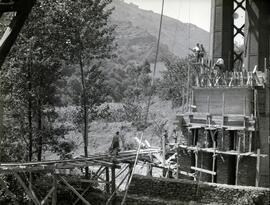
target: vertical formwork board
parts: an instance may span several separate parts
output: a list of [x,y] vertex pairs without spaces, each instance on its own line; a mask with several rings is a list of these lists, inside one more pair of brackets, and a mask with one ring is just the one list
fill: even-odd
[[[244,114],[249,115],[253,114],[253,88],[234,88],[236,87],[230,88],[201,88],[193,87],[194,99],[194,103],[196,106],[196,111],[202,113],[206,113],[209,111],[211,115],[216,115],[221,116],[223,113],[223,92],[224,94],[224,100],[225,98],[224,107],[224,114],[234,115],[242,115]],[[208,100],[209,102],[209,109],[208,106]]]

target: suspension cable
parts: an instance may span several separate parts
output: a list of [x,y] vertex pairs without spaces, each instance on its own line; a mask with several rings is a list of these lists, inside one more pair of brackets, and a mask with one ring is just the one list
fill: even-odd
[[155,56],[154,67],[152,78],[152,79],[151,83],[152,81],[151,89],[147,104],[145,120],[145,124],[147,123],[149,111],[150,106],[151,102],[151,100],[154,90],[153,90],[155,83],[155,77],[157,62],[159,50],[160,40],[162,24],[163,17],[164,5],[164,0],[162,0],[162,4],[160,20],[159,30],[158,37],[156,52]]

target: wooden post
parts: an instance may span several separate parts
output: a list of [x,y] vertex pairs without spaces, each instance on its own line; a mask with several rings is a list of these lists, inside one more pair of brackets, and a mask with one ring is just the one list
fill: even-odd
[[[165,167],[165,163],[166,157],[165,159],[166,155],[166,151],[165,140],[165,136],[162,136],[162,152],[163,150],[162,154],[162,158],[163,162],[162,160],[163,169]],[[164,175],[164,170],[163,173]]]
[[243,101],[244,101],[243,114],[245,118],[246,115],[246,97],[245,95]]
[[112,200],[116,192],[116,190],[118,190],[121,185],[122,185],[125,180],[126,180],[127,176],[130,176],[131,174],[131,170],[129,170],[129,171],[122,180],[116,188],[114,192],[113,192],[109,198],[106,203],[106,205],[109,205],[111,200]]
[[[151,163],[147,163],[147,176],[152,176],[152,164]],[[151,153],[150,156],[150,161],[153,161],[153,157]]]
[[222,145],[221,146],[222,150],[224,150],[224,128],[221,128],[221,136],[222,134],[221,141]]
[[[212,161],[213,159],[212,164],[212,171],[215,172],[216,170],[215,171],[216,156],[216,143],[215,136],[216,132],[215,131],[213,138],[213,145],[214,151],[212,157]],[[213,175],[211,175],[211,178],[212,184],[215,180],[215,176]]]
[[207,96],[207,108],[209,114],[210,112],[210,96]]
[[224,122],[225,106],[225,94],[223,91],[222,96],[222,126]]
[[187,96],[186,102],[189,107],[189,95],[190,81],[190,65],[188,62],[188,73],[187,86],[187,93],[186,98]]
[[[195,158],[195,166],[197,169],[198,165],[198,145],[196,145]],[[196,175],[194,175],[194,181],[197,181]]]
[[260,148],[258,148],[257,151],[257,155],[256,170],[256,179],[255,186],[258,187],[259,186],[260,178]]
[[[194,98],[194,91],[192,89],[191,102],[192,107],[195,103]],[[193,112],[192,108],[191,111],[192,112]]]
[[252,148],[252,132],[250,130],[249,135],[249,152],[251,152]]
[[184,113],[185,99],[185,94],[184,85],[182,88],[182,113]]
[[[212,156],[213,160],[212,165],[212,171],[215,172],[216,170],[215,169],[216,159],[216,155],[215,150]],[[213,175],[211,175],[211,180],[213,184],[215,181],[215,176]]]
[[52,197],[52,205],[56,205],[57,203],[57,181],[55,173],[53,173],[53,185],[54,189]]
[[111,192],[112,194],[115,190],[115,166],[112,166],[111,169]]
[[258,90],[254,89],[254,116],[256,119],[257,115],[257,91]]
[[193,142],[192,143],[194,147],[196,144],[196,129],[192,129],[193,141],[192,139]]
[[106,175],[105,173],[106,177],[105,175],[106,179],[106,183],[107,181],[108,183],[107,182],[105,186],[105,190],[107,194],[110,194],[110,183],[109,185],[110,179],[109,169],[107,166],[105,170],[107,171],[105,171]]
[[180,176],[179,172],[180,162],[179,156],[180,158],[179,145],[178,143],[177,152],[177,170],[176,177],[178,180]]
[[243,137],[243,152],[246,152],[246,130],[244,130]]
[[235,180],[235,185],[238,185],[238,176],[239,168],[240,154],[240,138],[238,135],[238,141],[237,150],[238,152],[236,164],[236,168],[235,177],[236,175]]

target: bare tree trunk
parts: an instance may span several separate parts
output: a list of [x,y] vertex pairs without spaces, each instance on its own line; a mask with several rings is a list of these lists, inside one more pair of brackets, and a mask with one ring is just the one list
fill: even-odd
[[0,161],[2,157],[2,153],[1,155],[2,151],[1,152],[2,148],[3,150],[2,143],[4,140],[3,125],[3,120],[4,110],[4,106],[3,97],[1,93],[0,94]]
[[32,88],[31,78],[32,78],[31,74],[32,70],[31,69],[31,65],[29,61],[28,70],[28,131],[29,137],[28,158],[29,161],[32,161],[32,156],[33,152],[32,149],[33,145],[33,141],[32,124],[32,98],[31,94]]
[[[84,153],[85,157],[88,157],[88,115],[87,100],[85,84],[85,79],[83,67],[83,63],[81,57],[80,59],[80,67],[81,75],[82,93],[82,100],[83,118],[83,131],[84,149]],[[89,171],[88,167],[85,167],[85,177],[88,178],[89,176]]]
[[37,118],[38,122],[38,145],[37,160],[40,161],[41,161],[42,157],[42,146],[43,142],[42,129],[42,114],[41,105],[41,101],[42,100],[38,99],[38,117],[37,115],[38,119]]

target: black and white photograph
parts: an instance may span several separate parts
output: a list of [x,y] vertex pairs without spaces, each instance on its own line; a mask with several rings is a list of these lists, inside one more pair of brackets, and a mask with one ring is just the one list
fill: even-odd
[[270,139],[270,0],[0,0],[0,205],[270,205],[269,155]]

